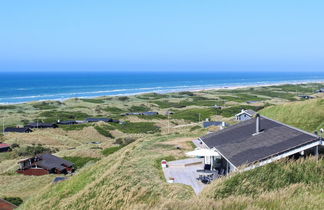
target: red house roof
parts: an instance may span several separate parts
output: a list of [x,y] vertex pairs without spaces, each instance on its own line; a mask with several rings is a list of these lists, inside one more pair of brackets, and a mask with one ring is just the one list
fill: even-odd
[[0,144],[0,148],[6,148],[11,146],[9,144],[1,143]]

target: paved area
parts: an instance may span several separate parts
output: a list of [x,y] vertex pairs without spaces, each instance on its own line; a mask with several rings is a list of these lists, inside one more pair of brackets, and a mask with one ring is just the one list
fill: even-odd
[[168,182],[169,178],[174,178],[174,183],[178,183],[185,184],[191,186],[194,190],[196,194],[199,194],[203,189],[206,185],[196,179],[200,176],[199,175],[196,171],[203,168],[203,159],[193,158],[188,158],[190,159],[185,159],[181,160],[173,161],[168,162],[169,167],[167,168],[163,168],[163,170],[165,177]]
[[206,145],[201,143],[198,139],[196,139],[192,141],[197,148],[206,148],[207,150],[207,146]]

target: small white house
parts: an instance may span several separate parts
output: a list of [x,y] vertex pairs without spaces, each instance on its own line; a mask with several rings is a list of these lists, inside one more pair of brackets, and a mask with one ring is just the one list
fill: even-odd
[[246,110],[242,109],[241,112],[235,115],[236,120],[241,121],[243,121],[251,119],[257,114],[255,111],[251,110]]

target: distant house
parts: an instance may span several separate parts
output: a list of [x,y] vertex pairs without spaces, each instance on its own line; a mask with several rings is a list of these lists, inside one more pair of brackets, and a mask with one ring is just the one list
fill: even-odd
[[89,122],[113,122],[113,119],[109,118],[88,118],[84,121]]
[[300,95],[299,97],[303,99],[310,99],[315,98],[313,96],[305,95]]
[[142,114],[146,116],[152,116],[157,115],[160,113],[156,112],[143,112]]
[[220,121],[205,121],[207,122],[203,122],[203,127],[206,128],[207,128],[211,126],[217,126],[221,127],[225,128],[223,127],[228,127],[228,124],[224,122]]
[[315,92],[320,93],[324,92],[324,88],[320,88],[320,89],[315,91]]
[[242,109],[241,112],[235,115],[236,120],[241,121],[243,121],[248,120],[253,118],[256,113],[255,111],[251,110],[246,110]]
[[10,145],[9,144],[1,143],[0,141],[0,152],[6,152],[10,151]]
[[143,113],[137,112],[133,112],[129,113],[121,114],[121,116],[135,115],[143,115]]
[[57,125],[58,124],[65,125],[70,125],[77,124],[77,121],[73,120],[68,120],[66,121],[58,121]]
[[12,132],[25,133],[29,133],[33,131],[28,127],[19,128],[13,127],[7,127],[9,128],[5,128],[4,132]]
[[5,200],[1,199],[0,200],[0,210],[12,210],[19,207],[17,207],[17,206]]
[[39,176],[49,174],[65,174],[70,173],[74,171],[74,164],[69,161],[63,159],[55,156],[51,154],[46,153],[44,154],[36,155],[36,156],[26,159],[19,161],[20,168],[16,172],[19,173],[26,175],[32,175]]
[[320,146],[321,148],[324,144],[323,140],[318,136],[271,119],[257,114],[255,118],[243,121],[237,124],[216,132],[208,134],[200,138],[200,140],[204,146],[217,152],[220,155],[211,157],[205,161],[205,165],[207,164],[211,170],[214,170],[223,175],[239,169],[240,168],[247,170],[270,163],[276,160],[287,157],[295,158],[302,157],[309,155],[318,155]]
[[51,123],[39,123],[35,122],[37,123],[30,123],[26,126],[24,127],[31,128],[56,128],[58,127],[57,124]]
[[121,114],[121,116],[136,115],[134,116],[138,115],[136,116],[140,115],[151,116],[160,114],[157,112],[132,112],[130,113]]

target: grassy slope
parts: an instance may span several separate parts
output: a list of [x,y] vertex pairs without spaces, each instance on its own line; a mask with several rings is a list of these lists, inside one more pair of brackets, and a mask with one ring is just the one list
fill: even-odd
[[304,101],[285,104],[281,105],[273,106],[266,108],[259,113],[266,116],[296,127],[312,132],[319,129],[319,128],[324,127],[324,99],[314,99],[312,100]]

